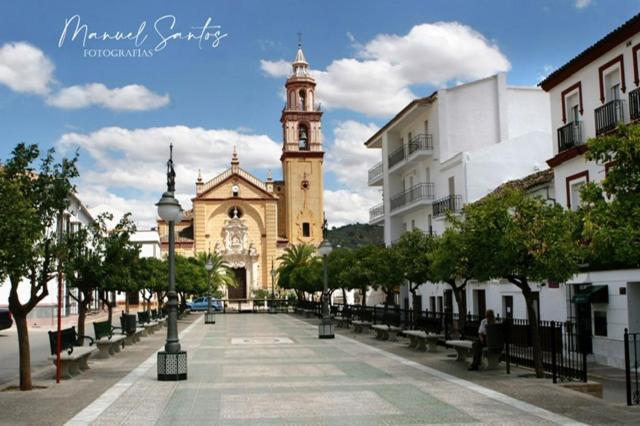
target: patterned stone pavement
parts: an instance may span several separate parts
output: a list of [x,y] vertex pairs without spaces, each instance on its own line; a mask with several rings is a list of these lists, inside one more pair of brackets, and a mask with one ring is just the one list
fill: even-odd
[[576,424],[572,420],[396,356],[345,337],[339,336],[332,340],[317,339],[317,329],[289,315],[218,315],[216,325],[205,325],[200,317],[183,335],[181,341],[189,356],[189,379],[181,382],[158,382],[155,377],[155,354],[129,375],[71,420],[69,424],[137,424],[304,425],[479,424]]

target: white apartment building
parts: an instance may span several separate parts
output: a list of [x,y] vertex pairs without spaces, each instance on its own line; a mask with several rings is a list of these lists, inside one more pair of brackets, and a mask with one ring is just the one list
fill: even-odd
[[[29,315],[30,321],[42,325],[53,325],[57,317],[58,295],[58,282],[56,277],[48,283],[48,295],[33,309]],[[76,232],[80,229],[88,226],[94,222],[93,216],[82,203],[75,193],[71,193],[69,197],[69,205],[63,214],[63,232],[69,233]],[[71,298],[70,293],[77,294],[77,290],[68,288],[63,280],[61,308],[63,317],[77,313],[77,302]],[[8,279],[0,285],[0,307],[8,307],[8,300],[11,286]],[[25,302],[29,299],[31,288],[27,280],[23,280],[18,289],[18,294],[21,301]],[[56,221],[50,229],[56,230],[58,226]],[[95,301],[93,308],[95,308]]]
[[[640,77],[638,59],[640,48],[640,14],[631,19],[585,50],[546,78],[540,85],[550,96],[551,117],[553,140],[553,157],[546,161],[553,170],[556,201],[568,209],[577,209],[580,203],[579,188],[586,182],[603,180],[608,165],[587,161],[584,154],[587,150],[586,142],[589,138],[615,131],[617,124],[637,121],[640,117]],[[567,283],[565,291],[569,300],[565,313],[568,318],[580,318],[591,327],[593,355],[598,362],[621,367],[624,361],[623,348],[623,334],[626,327],[631,332],[640,332],[640,270],[595,271],[578,275]]]
[[[364,144],[370,149],[380,149],[382,161],[369,170],[369,185],[382,187],[383,201],[370,210],[370,224],[384,224],[385,244],[390,245],[406,231],[416,229],[441,235],[446,226],[446,211],[458,212],[467,203],[478,200],[506,181],[517,179],[546,168],[545,161],[552,155],[549,101],[548,95],[538,88],[508,86],[505,74],[498,74],[491,77],[435,92],[430,96],[413,101],[401,111]],[[447,285],[423,284],[418,291],[420,300],[416,303],[424,309],[442,311],[446,306],[450,311],[458,312]],[[467,299],[471,313],[483,312],[487,306],[487,284],[469,284]],[[524,300],[516,287],[507,284],[495,286],[498,293],[492,296],[500,302],[504,296],[515,312],[524,311]],[[412,306],[411,295],[403,285],[399,302],[404,307]]]

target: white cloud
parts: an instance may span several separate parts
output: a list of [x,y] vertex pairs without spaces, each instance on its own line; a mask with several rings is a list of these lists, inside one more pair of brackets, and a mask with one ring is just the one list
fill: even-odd
[[26,42],[6,43],[0,47],[0,82],[16,92],[37,94],[43,97],[49,105],[65,109],[75,109],[93,106],[98,106],[118,111],[137,111],[155,109],[163,107],[169,103],[170,99],[168,94],[162,95],[157,94],[142,85],[132,84],[121,87],[109,88],[100,83],[91,83],[60,88],[56,93],[52,93],[55,82],[53,72],[55,67],[52,61],[46,56],[42,50]]
[[89,83],[91,84],[73,86],[62,89],[52,96],[47,99],[47,103],[53,106],[65,109],[74,109],[83,108],[95,105],[104,107],[112,110],[127,111],[136,111],[156,109],[166,106],[170,102],[169,94],[159,95],[151,91],[144,86],[140,85],[128,85],[123,87],[111,89],[100,83]]
[[173,126],[142,129],[128,129],[117,127],[103,128],[91,133],[66,132],[59,140],[57,146],[63,153],[80,147],[83,161],[89,157],[89,166],[81,167],[78,187],[82,200],[92,206],[106,206],[120,213],[131,211],[136,221],[152,225],[155,220],[155,203],[166,186],[166,162],[168,158],[168,146],[171,141],[174,145],[177,196],[185,209],[190,208],[190,198],[195,194],[195,182],[200,168],[204,181],[210,179],[230,166],[232,147],[237,146],[241,168],[265,170],[265,175],[258,178],[266,178],[266,169],[277,169],[280,165],[279,160],[281,145],[264,135],[243,133],[236,130],[193,128],[182,126]]
[[368,223],[369,219],[369,208],[382,201],[381,195],[375,191],[369,191],[364,194],[341,189],[339,190],[324,190],[324,206],[330,226],[341,226],[346,224],[358,222],[361,223]]
[[592,0],[575,0],[575,7],[579,9],[582,9],[588,7],[592,2]]
[[[436,22],[436,23],[416,25],[404,36],[381,34],[365,44],[352,44],[356,51],[355,57],[334,60],[325,70],[312,70],[317,82],[317,97],[327,108],[346,108],[372,116],[383,117],[397,112],[416,96],[410,88],[415,85],[426,85],[441,86],[452,80],[467,81],[484,77],[510,69],[510,63],[495,44],[470,27],[456,22]],[[281,77],[288,74],[285,64],[290,64],[282,60],[275,61],[261,60],[261,69],[273,77]]]
[[6,43],[0,47],[0,83],[6,85],[12,90],[17,92],[44,95],[49,92],[49,87],[53,80],[54,65],[44,54],[41,50],[34,46],[25,42],[17,42],[13,43]]

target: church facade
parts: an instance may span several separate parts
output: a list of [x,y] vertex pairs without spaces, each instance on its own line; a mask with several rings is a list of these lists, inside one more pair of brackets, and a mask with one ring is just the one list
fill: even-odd
[[[278,258],[288,246],[304,243],[317,246],[322,242],[323,210],[323,148],[321,122],[322,113],[315,102],[315,82],[311,74],[301,46],[299,46],[292,68],[292,73],[286,81],[287,102],[282,112],[283,143],[281,158],[283,180],[277,182],[269,175],[264,182],[240,167],[240,153],[233,151],[230,168],[208,181],[199,176],[195,185],[195,195],[192,199],[192,209],[186,212],[182,221],[176,224],[176,253],[186,256],[194,256],[198,253],[211,251],[220,254],[234,271],[240,286],[226,290],[229,299],[251,299],[257,289],[271,289],[271,269],[278,267]],[[164,254],[168,249],[168,223],[157,221]]]

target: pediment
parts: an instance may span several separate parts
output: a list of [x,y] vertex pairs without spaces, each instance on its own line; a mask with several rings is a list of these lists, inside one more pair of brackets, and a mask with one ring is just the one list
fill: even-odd
[[[202,185],[204,190],[194,198],[199,200],[210,199],[216,200],[233,198],[244,199],[261,199],[272,200],[277,198],[273,193],[268,192],[266,184],[257,178],[245,171],[240,169],[238,173],[232,173],[231,168]],[[234,189],[237,189],[237,196],[234,196]]]

